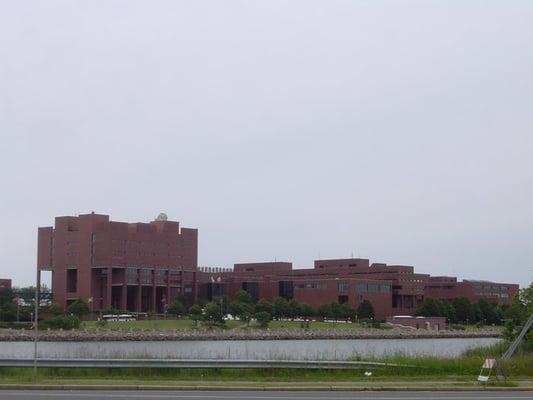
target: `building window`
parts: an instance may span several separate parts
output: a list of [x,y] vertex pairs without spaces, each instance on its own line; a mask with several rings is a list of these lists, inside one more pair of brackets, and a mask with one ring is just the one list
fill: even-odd
[[66,285],[67,293],[76,293],[77,291],[77,269],[67,269],[67,280]]
[[242,289],[249,293],[252,298],[252,299],[256,303],[259,298],[259,283],[257,282],[243,282],[242,285]]
[[278,286],[278,296],[289,300],[294,298],[294,286],[292,281],[279,281]]
[[390,287],[389,285],[385,285],[381,284],[380,286],[379,284],[380,290],[380,292],[385,293],[390,293],[391,289],[390,291]]
[[340,295],[342,296],[338,296],[338,303],[341,304],[348,303],[349,299],[347,295]]
[[377,284],[368,284],[368,292],[375,293],[377,293],[379,290],[379,285]]
[[345,282],[339,282],[338,285],[338,291],[343,292],[348,292],[349,290],[349,283]]
[[356,287],[357,291],[358,292],[363,293],[368,291],[367,284],[365,283],[357,283]]

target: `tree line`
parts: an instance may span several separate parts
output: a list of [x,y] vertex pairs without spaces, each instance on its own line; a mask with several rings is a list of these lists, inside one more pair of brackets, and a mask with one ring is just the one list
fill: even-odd
[[476,302],[472,302],[468,299],[464,297],[448,300],[444,300],[428,298],[420,305],[416,311],[416,315],[423,316],[431,316],[446,317],[449,323],[479,324],[500,325],[507,321],[511,321],[515,325],[519,325],[525,322],[529,316],[533,313],[533,283],[527,288],[521,289],[518,294],[513,300],[512,305],[500,305],[482,300]]

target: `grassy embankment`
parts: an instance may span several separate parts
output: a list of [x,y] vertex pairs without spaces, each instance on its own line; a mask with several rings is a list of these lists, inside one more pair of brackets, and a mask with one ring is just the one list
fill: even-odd
[[[398,356],[380,360],[367,360],[409,365],[410,367],[367,368],[348,370],[309,370],[287,369],[136,369],[87,369],[43,368],[39,370],[39,383],[70,384],[182,385],[202,385],[245,384],[249,386],[266,386],[275,384],[322,385],[328,384],[349,385],[394,385],[401,384],[410,385],[431,383],[435,385],[474,385],[482,363],[485,358],[498,356],[507,345],[503,344],[492,347],[467,351],[460,359],[411,358]],[[504,364],[504,369],[510,380],[506,382],[497,384],[512,386],[521,381],[527,381],[533,385],[533,354],[519,353],[511,361]],[[0,384],[13,383],[31,383],[32,369],[15,368],[0,368]],[[373,372],[371,377],[365,377],[364,372],[369,370]]]

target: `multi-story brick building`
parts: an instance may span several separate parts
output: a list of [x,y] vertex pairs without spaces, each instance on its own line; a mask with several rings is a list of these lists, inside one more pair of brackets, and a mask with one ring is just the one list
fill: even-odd
[[278,296],[315,306],[330,302],[348,303],[355,308],[365,299],[373,304],[378,320],[393,315],[412,314],[425,298],[451,299],[464,296],[474,302],[481,299],[500,304],[510,304],[518,289],[518,285],[478,281],[459,281],[454,277],[433,277],[415,272],[412,266],[370,263],[368,259],[353,258],[345,259],[315,260],[313,268],[294,269],[290,262],[272,262],[235,264],[233,269],[197,267],[198,233],[196,229],[180,228],[178,221],[168,221],[164,215],[149,223],[129,223],[110,221],[109,216],[91,213],[75,217],[69,216],[55,218],[55,227],[38,228],[38,269],[52,271],[53,301],[65,306],[79,298],[91,300],[91,308],[95,311],[111,307],[123,310],[142,312],[161,312],[164,306],[180,296],[187,298],[192,302],[199,298],[209,300],[235,295],[241,288],[248,291],[255,300],[263,298],[273,301]]
[[510,304],[519,289],[519,285],[476,281],[457,282],[457,278],[443,277],[432,277],[426,274],[415,273],[413,266],[389,265],[378,263],[370,264],[368,259],[335,259],[331,260],[316,260],[313,268],[293,269],[291,263],[279,262],[236,264],[232,272],[202,271],[198,275],[201,296],[210,300],[226,295],[231,297],[240,289],[247,290],[254,299],[264,298],[271,301],[278,296],[315,306],[330,302],[348,303],[355,308],[364,300],[370,301],[374,306],[376,318],[381,319],[393,315],[412,314],[425,298],[448,299],[465,297],[474,303],[482,299],[499,304]]
[[86,215],[57,217],[54,227],[38,228],[38,269],[52,271],[53,301],[64,306],[79,298],[91,301],[91,309],[98,310],[111,307],[140,312],[152,312],[161,311],[165,303],[171,302],[180,295],[196,299],[197,243],[197,229],[180,228],[179,222],[169,221],[163,213],[156,220],[149,223],[129,223],[110,221],[109,216],[92,213]]

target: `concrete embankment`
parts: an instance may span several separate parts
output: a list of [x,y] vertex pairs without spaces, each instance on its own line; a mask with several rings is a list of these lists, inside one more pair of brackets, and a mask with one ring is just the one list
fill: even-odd
[[[490,328],[468,331],[453,330],[440,332],[423,330],[404,329],[400,328],[384,329],[360,328],[362,329],[268,329],[263,330],[255,329],[246,330],[242,329],[208,329],[174,330],[170,329],[134,330],[123,329],[119,330],[95,329],[64,331],[42,331],[38,333],[40,341],[160,341],[215,340],[301,340],[324,339],[393,339],[434,338],[491,338],[501,337],[501,330]],[[0,333],[0,342],[17,341],[34,341],[34,331],[2,329]]]

